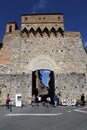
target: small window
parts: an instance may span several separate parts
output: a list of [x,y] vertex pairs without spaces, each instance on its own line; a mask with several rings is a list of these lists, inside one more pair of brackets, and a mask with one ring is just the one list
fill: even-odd
[[9,27],[9,31],[11,34],[12,30],[12,25],[10,25]]
[[42,18],[45,20],[45,17]]
[[26,20],[29,18],[25,17],[25,21]]
[[60,17],[57,18],[60,19]]

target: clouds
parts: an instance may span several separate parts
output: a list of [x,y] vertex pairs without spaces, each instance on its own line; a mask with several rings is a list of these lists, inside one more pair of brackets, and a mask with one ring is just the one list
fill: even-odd
[[49,0],[39,0],[39,2],[35,5],[33,7],[33,12],[31,13],[37,13],[37,11],[42,9],[46,8],[48,1]]
[[46,73],[49,74],[51,72],[47,70],[42,71],[46,74]]

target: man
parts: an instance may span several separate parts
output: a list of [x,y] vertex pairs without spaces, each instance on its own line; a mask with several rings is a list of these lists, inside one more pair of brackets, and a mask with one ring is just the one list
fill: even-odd
[[84,106],[85,104],[85,99],[84,92],[81,96],[81,105]]
[[6,105],[6,106],[9,110],[9,105],[10,99],[9,94],[7,94]]
[[58,104],[58,100],[59,100],[57,95],[55,95],[53,99],[54,101],[54,106],[56,107]]

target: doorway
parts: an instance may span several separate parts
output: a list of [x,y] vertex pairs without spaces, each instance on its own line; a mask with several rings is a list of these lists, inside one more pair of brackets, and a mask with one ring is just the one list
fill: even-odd
[[36,70],[32,72],[32,95],[39,96],[47,98],[49,96],[51,98],[51,102],[53,102],[53,98],[55,94],[55,87],[54,76],[54,72],[50,70],[40,69],[42,70]]

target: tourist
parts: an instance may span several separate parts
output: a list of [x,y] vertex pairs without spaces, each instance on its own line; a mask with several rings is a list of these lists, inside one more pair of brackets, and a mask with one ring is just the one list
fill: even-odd
[[66,104],[67,102],[67,106],[71,106],[71,99],[67,97]]
[[49,95],[46,99],[46,106],[49,107],[51,102],[51,99]]
[[39,106],[38,96],[35,96],[35,102],[36,106]]
[[6,105],[6,106],[9,110],[9,105],[10,99],[9,94],[7,94]]
[[85,104],[85,99],[84,92],[81,96],[81,105],[84,106]]
[[42,98],[41,94],[39,97],[38,95],[38,106],[41,102]]
[[59,100],[59,99],[57,95],[55,95],[53,99],[54,101],[54,107],[56,107],[59,103],[58,104]]
[[10,99],[9,104],[9,108],[11,113],[12,111],[12,107],[13,103],[12,99]]
[[33,100],[31,102],[32,106],[35,106],[35,95],[33,95],[31,99]]
[[42,100],[41,100],[44,107],[46,104],[46,96],[44,95],[42,95]]

